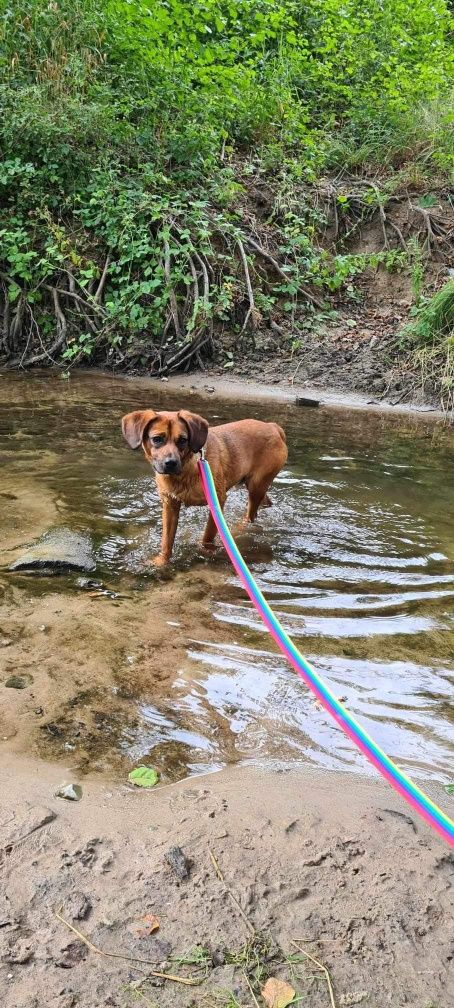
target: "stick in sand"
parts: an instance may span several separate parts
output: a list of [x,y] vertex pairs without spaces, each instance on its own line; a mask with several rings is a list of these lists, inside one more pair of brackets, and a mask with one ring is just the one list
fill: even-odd
[[[60,912],[55,911],[55,917],[62,923],[72,932],[93,952],[104,957],[121,959],[132,963],[137,962],[148,966],[155,965],[152,961],[115,952],[109,952],[101,949],[93,943],[81,932],[64,918]],[[190,986],[197,985],[199,980],[191,978],[180,977],[172,974],[169,974],[151,969],[150,973],[155,977]]]

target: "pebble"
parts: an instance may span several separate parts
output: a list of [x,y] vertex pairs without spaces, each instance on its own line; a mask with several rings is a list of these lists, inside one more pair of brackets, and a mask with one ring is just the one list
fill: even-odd
[[64,785],[55,792],[55,797],[62,798],[69,801],[79,801],[82,797],[82,789],[80,785],[74,784],[67,784],[69,785]]
[[92,909],[92,904],[88,896],[81,891],[75,890],[70,895],[64,905],[65,916],[72,920],[82,920],[86,918]]
[[295,400],[295,405],[299,407],[319,407],[321,401],[306,397],[297,397]]
[[33,677],[29,674],[24,674],[22,675],[12,675],[6,680],[4,684],[6,688],[11,688],[21,690],[29,686],[33,681]]
[[175,875],[182,881],[189,878],[190,868],[190,862],[180,847],[174,846],[166,853],[165,857],[167,862],[172,869]]

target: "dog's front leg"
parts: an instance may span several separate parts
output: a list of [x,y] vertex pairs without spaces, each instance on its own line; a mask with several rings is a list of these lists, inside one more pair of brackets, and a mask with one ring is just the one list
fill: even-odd
[[161,548],[160,553],[150,562],[155,566],[162,567],[169,561],[172,551],[178,524],[179,516],[181,505],[179,501],[166,495],[162,497],[162,533]]

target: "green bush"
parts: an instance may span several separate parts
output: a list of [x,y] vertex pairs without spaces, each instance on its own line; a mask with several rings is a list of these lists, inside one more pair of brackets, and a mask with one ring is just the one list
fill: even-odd
[[[149,6],[141,0],[31,0],[26,14],[20,0],[11,0],[0,16],[0,237],[0,261],[4,324],[3,350],[9,358],[32,361],[57,352],[72,360],[94,356],[176,368],[212,341],[213,328],[219,321],[237,328],[254,327],[280,296],[298,298],[309,282],[330,292],[357,272],[358,264],[330,263],[316,245],[316,220],[304,207],[295,225],[295,204],[301,204],[301,189],[327,170],[422,156],[430,170],[447,173],[452,166],[449,91],[454,65],[449,39],[449,9],[445,0],[314,0],[303,3],[292,0],[158,0]],[[290,215],[276,210],[270,217],[281,273],[247,240],[249,223],[243,208],[249,170],[268,171],[289,188]],[[257,302],[250,304],[247,263],[254,274]]]

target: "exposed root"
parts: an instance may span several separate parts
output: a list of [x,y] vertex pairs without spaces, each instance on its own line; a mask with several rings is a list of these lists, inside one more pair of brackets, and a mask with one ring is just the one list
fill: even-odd
[[176,336],[179,341],[182,337],[182,333],[179,316],[177,298],[172,284],[171,271],[171,261],[170,248],[168,240],[165,237],[163,241],[164,247],[164,270],[169,293],[169,304]]
[[94,303],[100,302],[102,297],[107,277],[109,267],[111,260],[110,252],[109,254],[108,252],[98,286],[93,296]]
[[251,318],[251,328],[255,330],[260,320],[261,316],[256,307],[254,299],[254,295],[251,281],[247,259],[242,241],[238,238],[237,244],[242,261],[246,284],[246,288],[249,302],[249,307],[244,320],[241,332],[244,332]]

